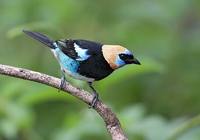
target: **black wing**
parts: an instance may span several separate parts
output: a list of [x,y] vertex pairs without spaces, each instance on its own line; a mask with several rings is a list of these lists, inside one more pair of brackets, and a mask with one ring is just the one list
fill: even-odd
[[68,40],[59,40],[55,42],[59,45],[58,46],[62,52],[73,59],[77,59],[78,57],[78,55],[74,47],[74,41],[70,39]]
[[61,40],[55,41],[58,43],[58,47],[62,50],[63,53],[72,58],[80,61],[83,61],[87,59],[92,56],[99,55],[97,54],[101,53],[101,50],[102,44],[90,41],[84,40],[74,40],[70,39],[66,40]]
[[88,49],[88,54],[92,55],[98,53],[100,53],[102,48],[102,46],[103,44],[96,42],[85,40],[74,40],[74,41],[77,45],[83,49]]

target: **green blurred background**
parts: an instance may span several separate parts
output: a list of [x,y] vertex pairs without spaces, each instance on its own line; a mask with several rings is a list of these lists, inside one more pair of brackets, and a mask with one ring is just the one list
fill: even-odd
[[[49,50],[39,43],[25,36],[20,30],[27,29],[44,33],[55,39],[66,38],[79,38],[98,41],[108,44],[120,44],[132,50],[142,64],[141,66],[131,65],[119,69],[110,76],[102,81],[95,83],[95,87],[99,91],[101,99],[113,109],[117,114],[127,135],[130,140],[166,140],[178,131],[183,124],[200,113],[200,66],[199,62],[200,58],[200,0],[195,0],[105,0],[98,1],[92,0],[62,0],[58,1],[40,0],[0,0],[0,64],[6,64],[29,69],[60,77],[60,71],[59,66]],[[96,112],[88,108],[87,105],[74,98],[55,89],[40,84],[4,76],[0,76],[0,140],[86,140],[90,139],[99,140],[110,140],[103,122]],[[200,140],[200,126],[197,126],[187,130],[179,135],[174,139],[183,140]],[[74,85],[89,90],[85,83],[77,80],[70,80]],[[198,119],[195,124],[200,123]]]

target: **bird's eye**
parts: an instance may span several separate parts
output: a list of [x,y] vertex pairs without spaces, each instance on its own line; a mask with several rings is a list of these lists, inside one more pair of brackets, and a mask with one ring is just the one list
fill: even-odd
[[121,54],[119,54],[120,59],[125,60],[123,61],[132,60],[134,58],[133,55]]
[[122,54],[119,54],[120,57],[124,57],[126,55]]
[[123,61],[126,57],[126,55],[124,54],[119,54],[119,56]]

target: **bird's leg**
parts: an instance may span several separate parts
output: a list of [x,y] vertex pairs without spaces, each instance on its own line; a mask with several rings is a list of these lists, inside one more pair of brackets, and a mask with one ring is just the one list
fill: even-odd
[[91,108],[95,108],[96,104],[99,99],[99,95],[98,94],[92,85],[92,82],[88,82],[89,87],[92,89],[94,97],[93,95],[93,97],[92,104],[91,102],[90,108],[93,107]]
[[59,89],[59,91],[63,89],[66,83],[66,79],[64,70],[61,68],[61,81]]

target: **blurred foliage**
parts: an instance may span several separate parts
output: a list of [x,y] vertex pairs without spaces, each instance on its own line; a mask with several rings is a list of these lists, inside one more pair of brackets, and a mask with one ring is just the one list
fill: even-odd
[[[200,79],[199,75],[200,69],[199,61],[200,57],[200,1],[196,0],[168,0],[164,1],[152,0],[109,0],[103,0],[99,1],[89,0],[62,0],[58,1],[40,0],[0,0],[0,63],[26,68],[60,77],[59,66],[48,49],[24,35],[21,31],[23,28],[42,32],[56,39],[63,38],[80,38],[99,41],[109,44],[120,44],[134,51],[135,54],[142,64],[141,66],[136,66],[130,65],[118,70],[106,79],[96,83],[96,88],[101,93],[101,98],[115,110],[130,140],[166,140],[175,134],[177,140],[200,140],[200,126],[196,125],[185,130],[188,126],[183,125],[184,132],[180,134],[182,124],[199,113],[200,101]],[[73,140],[79,140],[96,139],[94,140],[110,139],[107,133],[103,123],[99,116],[93,110],[88,110],[87,106],[76,99],[68,95],[60,93],[55,89],[40,84],[3,76],[0,76],[0,140],[64,140],[68,139]],[[76,80],[70,80],[74,85],[88,89],[84,83]]]

